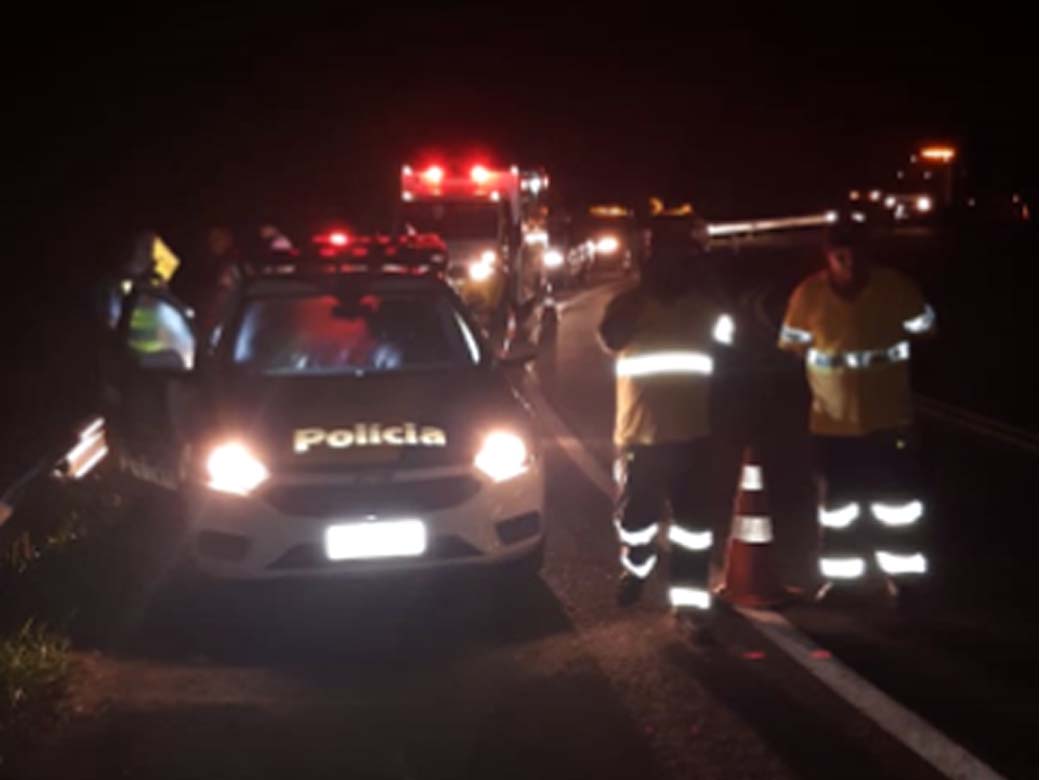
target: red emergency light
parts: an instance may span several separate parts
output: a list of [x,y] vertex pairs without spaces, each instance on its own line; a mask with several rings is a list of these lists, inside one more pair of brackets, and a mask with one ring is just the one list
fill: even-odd
[[317,234],[313,236],[313,243],[332,247],[341,248],[347,246],[351,241],[350,234],[343,230],[333,230],[326,232]]
[[512,200],[519,195],[519,173],[515,168],[495,169],[481,163],[476,163],[462,168],[432,164],[417,170],[409,165],[403,165],[401,175],[401,188],[402,198],[407,201],[428,198],[498,200]]
[[423,179],[430,184],[435,185],[441,184],[444,178],[444,170],[439,166],[434,165],[426,169],[422,174]]

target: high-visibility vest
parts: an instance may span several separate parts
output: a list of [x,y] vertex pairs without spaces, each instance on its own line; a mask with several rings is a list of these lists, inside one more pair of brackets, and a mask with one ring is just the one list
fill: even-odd
[[779,347],[805,354],[807,379],[812,393],[810,431],[818,435],[857,436],[908,425],[913,417],[909,373],[910,339],[935,331],[935,314],[911,279],[893,269],[874,267],[865,288],[851,300],[836,294],[825,270],[806,278],[792,294],[780,334]]
[[167,348],[166,342],[162,337],[161,328],[157,308],[153,306],[144,306],[139,302],[131,313],[128,344],[131,350],[139,354],[147,354],[159,352]]
[[646,300],[636,323],[634,338],[617,354],[615,363],[616,381],[616,414],[614,440],[618,446],[647,445],[691,440],[709,434],[709,386],[714,367],[713,350],[716,342],[728,343],[732,337],[733,321],[708,299],[699,294],[689,293],[673,301]]

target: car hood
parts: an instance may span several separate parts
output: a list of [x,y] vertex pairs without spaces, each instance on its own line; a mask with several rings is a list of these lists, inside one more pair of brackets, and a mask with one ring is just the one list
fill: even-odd
[[506,428],[531,438],[531,416],[525,405],[499,371],[476,368],[451,372],[424,372],[350,377],[238,378],[225,384],[216,392],[214,441],[241,440],[256,452],[274,471],[307,471],[356,467],[423,468],[470,463],[485,435],[492,430]]

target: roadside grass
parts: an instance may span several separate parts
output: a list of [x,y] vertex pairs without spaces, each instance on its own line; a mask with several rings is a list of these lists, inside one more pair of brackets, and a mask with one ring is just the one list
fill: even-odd
[[114,514],[99,499],[99,484],[66,486],[42,478],[23,498],[13,516],[0,532],[0,664],[0,760],[25,743],[54,730],[62,719],[62,707],[74,669],[71,656],[72,630],[92,592],[92,584],[105,567],[97,559],[94,543],[104,546],[105,531],[113,526]]
[[69,640],[30,618],[16,632],[0,641],[0,739],[19,734],[27,729],[35,730],[58,714],[70,673]]

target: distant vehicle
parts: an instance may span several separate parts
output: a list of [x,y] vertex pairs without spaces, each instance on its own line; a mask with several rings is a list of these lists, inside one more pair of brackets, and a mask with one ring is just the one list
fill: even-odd
[[129,478],[176,495],[186,510],[187,557],[206,574],[226,578],[258,579],[382,573],[386,571],[515,563],[523,569],[538,569],[543,541],[544,469],[531,416],[503,373],[503,361],[527,359],[529,351],[501,359],[492,352],[467,308],[436,270],[444,246],[435,238],[350,237],[331,232],[309,249],[253,265],[259,272],[243,281],[213,343],[203,348],[188,310],[160,280],[136,278],[126,290],[105,371],[107,440],[117,467]]
[[540,292],[540,269],[524,246],[524,229],[522,220],[528,200],[521,192],[521,174],[516,166],[500,169],[477,163],[462,167],[432,162],[419,170],[405,164],[401,174],[401,201],[396,222],[398,232],[434,232],[444,240],[448,251],[448,280],[471,309],[483,328],[497,340],[536,303]]
[[584,214],[574,218],[569,229],[569,246],[572,251],[582,249],[588,259],[589,267],[601,270],[630,271],[637,263],[642,244],[642,237],[633,210],[620,204],[601,204],[589,206]]
[[886,193],[883,198],[882,205],[894,223],[925,221],[933,216],[935,211],[935,201],[931,194],[920,192],[915,193]]
[[862,214],[865,220],[874,223],[880,222],[899,223],[927,220],[934,216],[937,205],[933,194],[925,191],[911,192],[896,192],[886,191],[880,188],[853,189],[848,192],[849,209],[856,213]]

